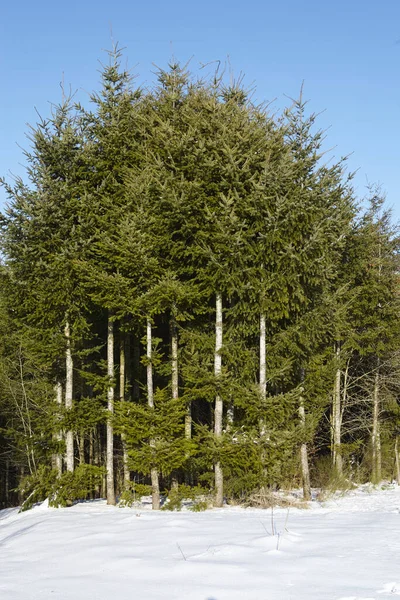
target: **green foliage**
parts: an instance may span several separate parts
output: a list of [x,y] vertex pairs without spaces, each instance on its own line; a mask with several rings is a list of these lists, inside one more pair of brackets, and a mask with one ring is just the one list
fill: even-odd
[[73,473],[69,472],[65,472],[57,481],[50,496],[49,504],[54,507],[65,507],[70,506],[78,500],[84,500],[94,493],[96,489],[100,484],[106,472],[105,468],[86,464],[81,464],[75,469]]
[[64,472],[60,478],[56,471],[41,464],[36,473],[27,477],[21,481],[19,489],[25,499],[22,504],[21,509],[23,511],[30,509],[37,502],[43,501],[49,497],[49,505],[53,507],[64,507],[71,506],[75,501],[87,499],[91,494],[95,492],[96,488],[100,484],[105,472],[104,468],[86,464],[81,464],[73,472]]
[[81,433],[88,433],[94,429],[98,425],[105,422],[106,418],[106,412],[104,406],[99,398],[81,398],[72,408],[67,410],[65,408],[62,412],[62,420],[60,423],[63,429],[68,430],[78,431]]
[[[316,480],[324,477],[325,467],[317,461],[331,446],[331,404],[335,373],[340,370],[342,389],[343,457],[348,468],[353,459],[368,472],[373,390],[379,373],[379,410],[384,470],[390,473],[393,441],[398,431],[399,332],[399,238],[377,190],[371,191],[368,211],[359,211],[344,160],[332,165],[322,159],[323,132],[316,130],[316,114],[308,115],[302,93],[281,118],[271,117],[262,106],[256,106],[241,85],[228,84],[219,75],[199,80],[176,62],[157,72],[157,84],[145,92],[133,87],[131,75],[122,66],[122,51],[115,45],[101,72],[101,91],[91,94],[92,110],[76,105],[67,97],[31,130],[31,148],[28,152],[28,185],[21,180],[6,186],[11,203],[1,217],[2,249],[0,316],[0,442],[6,449],[0,458],[0,478],[7,468],[16,480],[25,472],[36,473],[25,485],[35,499],[47,494],[64,506],[87,493],[97,475],[83,467],[62,476],[55,489],[48,463],[64,450],[60,430],[80,435],[79,451],[92,461],[104,454],[105,422],[112,423],[121,439],[115,447],[128,453],[128,468],[147,477],[155,468],[164,479],[175,471],[182,480],[212,484],[211,464],[221,462],[227,497],[242,498],[263,486],[276,487],[288,481],[300,482],[298,447],[307,443]],[[54,385],[65,385],[66,322],[70,325],[74,375],[73,409],[65,410],[55,403]],[[215,294],[223,297],[222,373],[215,377]],[[115,376],[106,375],[107,318],[112,315],[116,346],[123,340],[125,355],[114,352]],[[266,394],[259,388],[260,315],[266,319]],[[213,406],[217,395],[224,404],[222,437],[214,435]],[[179,386],[172,391],[172,331],[178,341]],[[146,367],[151,365],[154,381],[154,409],[146,405]],[[152,358],[146,358],[144,332],[147,320],[153,327]],[[114,392],[115,414],[104,409],[110,386]],[[136,486],[126,492],[126,503],[140,491]],[[299,421],[299,405],[305,408],[305,423]]]
[[[123,434],[128,451],[129,463],[132,469],[146,475],[150,473],[152,468],[156,468],[166,476],[174,470],[179,469],[192,454],[197,450],[194,441],[184,438],[184,419],[186,408],[181,399],[172,399],[168,389],[156,389],[155,394],[155,407],[151,409],[148,405],[132,403],[122,403],[117,406],[114,420],[115,431]],[[152,444],[148,443],[151,438]]]
[[44,465],[40,465],[36,473],[25,477],[20,483],[19,490],[24,499],[21,507],[21,511],[29,510],[35,503],[43,501],[51,495],[56,485],[57,477],[58,475],[56,471]]
[[178,486],[174,487],[168,492],[167,499],[162,508],[162,510],[173,511],[180,511],[184,506],[188,508],[188,510],[195,512],[200,512],[208,508],[207,494],[207,490],[206,490],[200,486],[192,486],[181,484]]
[[151,486],[134,482],[130,482],[123,491],[120,496],[118,505],[121,507],[132,507],[136,502],[140,502],[142,496],[149,496],[151,493]]
[[312,470],[313,486],[321,489],[322,495],[329,495],[329,494],[339,490],[344,491],[354,489],[357,483],[364,483],[361,481],[355,481],[350,478],[349,475],[342,475],[338,474],[332,463],[330,456],[323,456],[316,459]]

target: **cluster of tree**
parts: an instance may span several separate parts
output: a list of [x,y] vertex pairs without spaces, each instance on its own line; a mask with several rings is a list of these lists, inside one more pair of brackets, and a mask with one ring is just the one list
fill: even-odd
[[323,161],[322,132],[314,132],[315,115],[307,116],[302,96],[278,119],[250,101],[240,82],[227,84],[219,72],[199,81],[177,63],[160,72],[153,90],[135,89],[129,73],[120,67],[121,54],[116,47],[102,73],[102,90],[92,96],[92,111],[67,98],[31,131],[31,150],[27,153],[29,185],[20,180],[6,185],[10,201],[2,219],[2,241],[0,339],[0,502],[3,506],[52,493],[61,504],[68,488],[81,495],[104,494],[111,505],[122,491],[143,484],[151,485],[153,508],[160,508],[160,493],[181,484],[200,485],[213,493],[217,507],[227,498],[243,499],[260,489],[302,485],[307,499],[312,487],[327,481],[400,479],[399,450],[400,325],[398,239],[379,194],[371,190],[368,209],[359,209],[344,160],[332,165]]

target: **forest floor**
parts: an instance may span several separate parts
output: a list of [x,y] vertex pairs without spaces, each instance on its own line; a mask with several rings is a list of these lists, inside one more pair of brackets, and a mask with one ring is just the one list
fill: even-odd
[[22,514],[16,509],[0,510],[0,600],[315,600],[382,600],[400,597],[400,486],[388,485],[384,490],[365,486],[342,495],[336,494],[325,502],[312,501],[307,509],[273,509],[254,509],[229,507],[201,512],[152,512],[143,508],[110,508],[102,501],[78,504],[69,509],[51,509],[44,503]]

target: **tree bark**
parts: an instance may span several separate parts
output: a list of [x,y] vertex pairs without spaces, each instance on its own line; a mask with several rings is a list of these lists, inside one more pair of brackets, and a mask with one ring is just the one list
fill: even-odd
[[[102,465],[102,447],[101,434],[98,427],[94,432],[95,435],[94,440],[94,463],[97,467]],[[96,489],[97,497],[103,497],[105,494],[106,485],[105,487],[105,476],[103,476],[101,484],[99,483]]]
[[398,485],[400,485],[400,459],[399,455],[398,442],[399,436],[396,436],[395,445],[394,452],[395,450],[395,456],[396,476],[396,480]]
[[107,373],[109,380],[109,386],[107,391],[108,409],[108,413],[106,429],[106,467],[107,471],[106,484],[107,505],[116,505],[114,475],[114,466],[113,462],[114,454],[113,426],[112,417],[114,410],[114,324],[111,318],[111,314],[109,312],[107,328]]
[[259,350],[260,354],[259,359],[259,388],[260,396],[262,403],[265,403],[266,397],[266,317],[265,313],[260,313],[260,345]]
[[[380,427],[380,422],[379,418],[380,414],[380,360],[377,356],[377,366],[374,379],[373,400],[372,444],[372,483],[379,483],[381,480],[381,450]],[[382,266],[382,249],[381,240],[379,236],[378,251],[379,260],[378,265],[378,279],[381,280]]]
[[[65,406],[66,410],[71,410],[73,406],[73,363],[71,347],[71,338],[69,322],[67,320],[65,327],[66,349],[66,374],[65,397]],[[74,435],[72,430],[66,431],[66,467],[67,471],[72,472],[74,471]]]
[[90,430],[89,437],[89,464],[92,465],[94,464],[94,447],[93,430]]
[[192,412],[191,405],[190,403],[187,407],[186,411],[185,420],[185,438],[187,439],[191,439],[192,435]]
[[335,350],[337,366],[336,367],[335,380],[333,393],[332,412],[332,453],[333,465],[337,475],[341,478],[343,475],[343,462],[341,452],[341,427],[342,417],[341,394],[341,379],[340,356],[340,345],[337,341]]
[[228,432],[232,431],[234,422],[235,414],[234,404],[232,398],[230,398],[229,403],[227,407],[226,414],[226,431]]
[[[222,368],[222,355],[221,355],[223,336],[223,323],[222,302],[222,298],[221,294],[217,294],[216,299],[216,321],[215,325],[216,337],[215,347],[214,372],[217,382],[221,376]],[[214,467],[215,475],[215,506],[222,507],[223,503],[223,473],[220,460],[217,460]],[[219,393],[217,393],[215,401],[214,420],[214,433],[217,440],[222,437],[223,402]]]
[[[147,382],[148,406],[154,410],[153,376],[152,359],[152,329],[151,322],[148,318],[147,324]],[[152,510],[160,510],[160,499],[159,476],[157,468],[153,467],[151,471],[152,499]],[[152,437],[149,442],[151,448],[155,449],[155,441]]]
[[[303,440],[301,444],[300,450],[301,468],[302,479],[303,493],[303,498],[308,501],[311,500],[311,492],[310,477],[307,445],[305,440],[306,426],[306,417],[305,412],[304,399],[302,394],[299,399],[299,413],[300,425],[302,433]],[[304,380],[304,372],[302,372],[302,380]]]
[[135,336],[133,340],[133,376],[132,391],[134,400],[139,400],[140,396],[140,387],[139,383],[140,379],[140,346],[139,339]]
[[80,435],[77,434],[76,440],[77,442],[78,451],[79,459],[79,464],[84,464],[85,462],[85,436],[83,432],[82,431]]
[[[259,353],[259,390],[260,398],[262,406],[266,405],[265,404],[266,398],[266,315],[262,312],[260,315],[260,330]],[[260,429],[260,436],[263,438],[266,432],[265,420],[261,417],[259,425]]]
[[5,498],[5,502],[7,508],[9,504],[9,498],[10,478],[10,461],[8,457],[7,456],[5,463],[5,474],[4,478],[5,480],[4,484]]
[[[55,386],[56,403],[59,408],[62,406],[63,396],[62,384],[59,380]],[[62,474],[62,455],[59,451],[58,453],[54,455],[54,467],[57,471],[59,478]],[[62,442],[62,431],[58,430],[55,435],[56,442]]]
[[[121,402],[125,402],[125,392],[126,374],[125,345],[126,347],[125,338],[125,334],[122,332],[120,332],[120,344],[119,375],[119,398]],[[121,439],[122,439],[123,457],[123,464],[124,482],[126,486],[130,481],[130,471],[128,465],[128,456],[125,436],[126,435],[122,434]]]
[[[266,402],[266,316],[264,312],[260,312],[260,329],[259,352],[259,389],[261,408],[264,409]],[[265,443],[267,436],[265,417],[261,417],[259,423],[260,439]],[[264,475],[267,475],[266,460],[266,452],[264,447],[261,454],[261,458]]]
[[[19,480],[21,481],[24,479],[25,475],[25,469],[24,465],[21,465],[19,469]],[[19,489],[18,492],[18,504],[21,505],[22,505],[23,499],[23,494],[22,489]]]
[[[177,325],[175,315],[176,311],[174,306],[171,311],[170,326],[171,359],[171,392],[173,400],[178,400],[179,396],[179,379],[178,356],[178,338]],[[177,489],[179,484],[176,471],[173,471],[172,476],[171,484],[173,488]],[[185,437],[187,437],[188,421],[188,413],[185,416]]]
[[[171,376],[172,398],[177,400],[179,397],[179,376],[178,353],[178,339],[177,326],[174,314],[172,313],[170,325],[171,347],[171,367],[172,371]],[[185,439],[191,439],[192,431],[192,424],[191,407],[189,403],[185,417]]]
[[378,365],[375,373],[373,395],[373,411],[372,434],[372,483],[378,483],[381,481],[381,451],[380,428],[379,416],[380,414],[380,383],[379,362],[378,358]]
[[178,359],[178,344],[177,327],[174,315],[172,315],[170,322],[171,353],[171,375],[172,399],[178,399],[179,395],[179,382]]

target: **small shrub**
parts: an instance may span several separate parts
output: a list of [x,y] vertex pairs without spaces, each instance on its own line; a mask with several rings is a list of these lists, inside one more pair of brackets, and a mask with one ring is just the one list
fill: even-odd
[[23,512],[30,509],[35,503],[43,501],[51,495],[57,480],[58,475],[57,471],[43,465],[40,465],[36,473],[27,476],[22,479],[18,488],[19,491],[24,499],[19,512]]
[[121,494],[118,505],[121,507],[132,507],[136,502],[140,502],[142,496],[147,496],[152,494],[151,486],[134,482],[131,482]]
[[39,467],[36,473],[23,479],[19,488],[25,499],[21,507],[21,511],[25,511],[31,508],[35,503],[43,501],[49,497],[49,505],[53,507],[64,507],[71,506],[75,501],[87,499],[90,494],[94,492],[96,488],[101,482],[102,478],[106,472],[104,468],[86,464],[81,464],[72,472],[64,472],[60,478],[56,471],[44,466]]
[[81,464],[72,472],[65,472],[56,482],[53,488],[53,492],[50,496],[49,505],[55,507],[64,507],[71,506],[76,500],[84,500],[95,491],[96,487],[101,484],[102,479],[106,472],[105,468],[87,464]]
[[260,489],[253,491],[248,497],[244,503],[244,506],[248,507],[265,509],[277,507],[282,508],[289,508],[293,507],[300,508],[307,508],[308,504],[301,498],[299,498],[287,492],[281,491],[277,491],[267,488],[260,488]]
[[185,505],[190,510],[194,512],[199,512],[208,509],[208,503],[205,497],[204,488],[197,486],[192,486],[181,484],[180,486],[174,487],[168,492],[167,499],[161,510],[180,511]]
[[210,507],[210,503],[205,500],[195,500],[192,505],[188,506],[188,510],[192,512],[201,512],[206,510]]
[[344,473],[341,477],[337,472],[332,463],[332,460],[330,456],[325,456],[317,459],[315,462],[312,474],[312,482],[314,487],[320,488],[324,495],[338,491],[346,491],[356,488],[355,484]]

